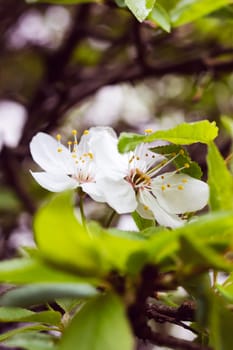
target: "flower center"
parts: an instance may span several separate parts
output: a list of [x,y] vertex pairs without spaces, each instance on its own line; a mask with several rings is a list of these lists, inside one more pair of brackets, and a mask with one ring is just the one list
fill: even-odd
[[140,189],[138,188],[143,188],[146,186],[150,186],[151,184],[151,177],[145,173],[140,170],[141,169],[136,168],[131,171],[131,173],[126,179],[133,187],[136,190]]
[[[94,155],[90,150],[85,140],[81,139],[79,144],[78,142],[77,135],[77,130],[72,130],[73,141],[69,140],[67,143],[69,152],[72,159],[74,163],[74,169],[73,173],[68,174],[68,176],[78,181],[79,183],[94,182],[95,175],[93,172],[93,161]],[[60,134],[57,134],[56,137],[58,143],[57,150],[58,153],[62,153],[65,149],[61,141],[62,138]],[[89,130],[84,130],[82,138],[89,134]]]

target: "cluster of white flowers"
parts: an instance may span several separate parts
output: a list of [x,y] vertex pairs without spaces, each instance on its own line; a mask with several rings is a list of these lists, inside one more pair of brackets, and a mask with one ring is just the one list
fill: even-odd
[[179,214],[200,210],[208,203],[209,189],[206,183],[182,173],[180,169],[170,172],[162,172],[173,159],[167,159],[150,151],[148,144],[141,144],[132,152],[120,154],[117,147],[118,140],[114,130],[108,127],[94,127],[84,132],[78,144],[77,139],[77,131],[73,130],[73,141],[68,141],[68,148],[61,143],[61,135],[57,135],[57,140],[45,133],[39,133],[31,140],[30,149],[33,159],[44,171],[40,172],[30,172],[39,184],[46,189],[54,192],[58,192],[79,187],[96,201],[108,203],[118,214],[130,213],[136,210],[143,218],[154,219],[161,225],[172,227],[181,226],[185,221]]

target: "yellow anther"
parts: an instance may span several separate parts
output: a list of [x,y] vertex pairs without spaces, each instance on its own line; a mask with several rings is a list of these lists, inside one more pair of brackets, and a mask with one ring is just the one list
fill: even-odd
[[67,143],[70,147],[72,145],[72,141],[68,141]]
[[184,183],[187,183],[189,181],[186,179],[182,179],[183,184]]
[[134,154],[129,161],[129,163],[131,163],[135,157]]
[[164,191],[166,188],[166,186],[164,185],[161,186],[162,191]]
[[80,161],[76,160],[75,163],[78,164],[78,162]]
[[178,188],[179,190],[183,190],[185,188],[181,185],[179,185]]
[[77,155],[76,154],[72,154],[72,158],[77,158]]
[[72,135],[75,135],[73,136],[77,135],[77,130],[73,129],[72,131]]
[[146,130],[145,128],[144,133],[148,134],[153,133],[153,129],[149,128],[147,129]]
[[183,149],[182,149],[178,152],[182,155],[184,155],[184,153],[185,153]]
[[83,133],[83,135],[88,135],[89,134],[89,130],[84,130]]
[[57,150],[57,152],[61,153],[62,152],[62,148],[60,146]]
[[82,160],[82,163],[85,163],[85,160]]
[[94,157],[92,153],[90,152],[89,151],[88,155],[90,158],[91,159],[95,158]]
[[143,207],[145,211],[149,210],[149,207],[145,205]]
[[184,166],[186,168],[190,168],[190,164],[189,163],[185,163]]
[[72,143],[75,145],[79,144],[78,143],[76,140]]
[[140,160],[140,157],[137,156],[136,159],[139,160]]
[[58,134],[57,133],[56,138],[58,141],[61,141],[61,136],[62,135]]

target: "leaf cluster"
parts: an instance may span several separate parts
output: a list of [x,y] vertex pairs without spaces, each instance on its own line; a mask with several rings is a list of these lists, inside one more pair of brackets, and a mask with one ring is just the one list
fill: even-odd
[[[162,227],[157,227],[153,221],[141,219],[134,212],[133,217],[140,231],[133,232],[103,228],[96,222],[88,222],[85,227],[80,223],[74,210],[73,193],[67,192],[53,196],[35,213],[34,228],[37,249],[25,249],[23,257],[0,263],[0,280],[8,285],[8,289],[0,299],[0,321],[5,322],[20,322],[26,325],[4,333],[0,337],[2,344],[9,346],[19,346],[31,350],[41,349],[68,350],[78,346],[81,350],[97,349],[114,349],[130,350],[134,349],[135,337],[146,338],[154,344],[184,349],[231,349],[231,331],[233,315],[230,310],[233,298],[233,265],[232,261],[233,235],[233,177],[213,141],[218,131],[215,124],[203,121],[197,123],[180,125],[172,129],[145,136],[125,134],[120,137],[119,148],[123,151],[132,149],[142,141],[150,143],[158,139],[169,141],[173,144],[152,148],[152,151],[170,157],[175,153],[179,155],[174,164],[179,167],[187,161],[190,165],[190,175],[200,177],[202,172],[198,166],[193,164],[187,151],[181,145],[202,142],[208,146],[208,181],[210,188],[210,213],[195,217],[183,226],[172,230]],[[196,336],[196,342],[181,341],[175,337],[155,333],[147,326],[148,319],[152,319],[156,322],[168,322],[190,329]],[[186,291],[185,300],[175,299],[176,290],[181,285]],[[228,275],[227,280],[222,284],[215,278],[220,272]],[[44,311],[37,312],[27,309],[40,305],[47,306]],[[191,323],[189,327],[183,324],[188,313]],[[153,303],[153,313],[147,299],[151,296]],[[209,276],[210,270],[215,277],[212,283]],[[187,313],[181,312],[185,304],[187,309]],[[50,331],[55,330],[61,340]]]

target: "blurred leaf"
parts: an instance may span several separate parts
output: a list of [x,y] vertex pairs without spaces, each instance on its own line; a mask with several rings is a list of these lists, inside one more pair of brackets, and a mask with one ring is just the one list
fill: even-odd
[[79,223],[74,214],[74,209],[72,203],[73,194],[70,192],[65,192],[53,197],[52,200],[39,210],[36,215],[34,220],[35,236],[39,249],[48,260],[67,268],[78,270],[81,273],[86,275],[93,274],[97,275],[102,273],[104,268],[108,268],[102,265],[101,257],[94,240],[94,237],[90,238],[88,233],[83,226]]
[[214,0],[216,1],[208,0],[180,0],[176,5],[170,12],[171,19],[172,23],[175,27],[189,23],[199,18],[207,15],[212,12],[217,10],[223,6],[231,4],[233,2],[230,0]]
[[152,226],[155,226],[155,224],[154,220],[149,220],[141,217],[137,212],[138,211],[135,211],[131,214],[134,221],[140,231]]
[[139,21],[141,22],[144,21],[152,10],[154,6],[156,0],[125,0],[125,3],[127,6],[138,20]]
[[216,286],[218,290],[228,301],[232,303],[233,301],[233,273],[231,273],[224,283],[223,285],[219,285],[219,284]]
[[48,329],[48,327],[44,325],[40,324],[34,324],[36,325],[32,325],[20,327],[17,328],[6,332],[2,334],[0,334],[0,342],[4,341],[16,335],[17,334],[22,334],[28,332],[35,331],[39,332],[40,331],[47,331]]
[[207,144],[211,141],[215,139],[218,133],[218,129],[215,122],[210,123],[207,119],[199,122],[189,123],[183,123],[178,125],[171,129],[165,130],[160,130],[148,135],[140,135],[132,133],[121,133],[119,140],[118,147],[119,151],[123,153],[132,150],[139,144],[143,142],[148,143],[158,140],[163,140],[168,141],[175,144],[183,145],[187,145],[199,142]]
[[52,283],[67,282],[71,283],[74,282],[85,283],[90,281],[92,283],[97,284],[97,281],[90,279],[80,277],[76,274],[72,274],[56,268],[46,264],[38,259],[19,258],[17,259],[8,260],[0,262],[0,281],[7,283],[12,283],[21,284],[38,282],[47,283]]
[[112,294],[105,294],[87,303],[77,314],[73,319],[65,332],[60,344],[57,350],[73,350],[77,348],[80,350],[101,350],[105,349],[110,350],[133,350],[133,337],[125,314],[123,305],[118,297]]
[[37,213],[35,220],[35,229],[36,237],[40,251],[47,260],[52,262],[63,269],[74,271],[84,276],[96,276],[105,275],[109,270],[116,269],[124,272],[127,267],[127,261],[130,255],[145,248],[145,240],[141,238],[136,231],[136,234],[114,229],[106,230],[101,228],[98,224],[91,222],[88,226],[88,233],[79,223],[74,214],[74,210],[71,204],[71,193],[63,193],[56,196]]
[[141,238],[140,232],[132,232],[119,230],[115,229],[111,229],[107,230],[100,228],[99,234],[99,238],[96,242],[98,249],[101,254],[102,258],[108,263],[110,270],[117,270],[121,272],[131,272],[128,268],[128,259],[130,259],[130,256],[139,253],[147,251],[147,242],[142,236]]
[[[166,146],[162,146],[154,147],[150,149],[152,152],[166,156],[166,158],[171,159],[173,158],[175,159],[171,162],[175,165],[177,169],[181,169],[181,172],[189,175],[195,178],[200,179],[202,176],[202,171],[200,167],[197,163],[192,161],[187,151],[182,147],[178,145],[164,145]],[[185,167],[186,164],[190,164],[188,168]],[[174,153],[177,156],[174,158]]]
[[26,332],[28,333],[21,334],[17,334],[12,337],[9,339],[3,342],[3,346],[4,345],[8,347],[19,347],[28,350],[55,350],[53,339],[53,337],[49,334],[45,333],[31,332]]
[[148,20],[152,21],[154,23],[159,26],[167,32],[170,32],[171,28],[171,23],[170,18],[168,13],[161,5],[156,2],[153,8],[148,17]]
[[59,325],[61,320],[61,315],[59,312],[55,311],[49,311],[35,312],[25,309],[18,307],[6,307],[2,306],[4,307],[0,307],[0,322],[30,322],[30,323],[34,322],[55,325]]
[[75,308],[83,302],[83,300],[82,299],[66,298],[62,298],[60,299],[56,299],[56,302],[64,311],[69,313]]
[[192,297],[195,300],[196,304],[195,318],[197,322],[198,327],[201,332],[207,328],[209,324],[209,317],[212,304],[212,300],[213,294],[211,288],[211,283],[210,276],[209,272],[200,272],[191,276],[186,276],[182,279],[181,284],[187,291]]
[[[155,235],[152,234],[150,239],[148,241],[148,249],[149,259],[151,263],[161,263],[168,257],[172,258],[178,250],[180,246],[180,237],[182,236],[193,239],[200,239],[200,241],[210,246],[214,242],[216,243],[218,240],[221,244],[225,237],[229,246],[232,242],[233,234],[233,212],[217,212],[205,215],[204,215],[193,221],[188,223],[183,226],[173,230],[164,229],[164,231],[157,232],[155,227]],[[153,232],[152,227],[151,230]]]
[[[225,115],[221,117],[221,121],[223,125],[228,132],[231,136],[233,139],[233,122],[232,118],[229,117]],[[232,12],[232,16],[233,18],[233,14]]]
[[120,7],[126,7],[125,2],[125,0],[115,0],[116,4]]
[[215,350],[232,350],[232,335],[233,313],[227,307],[227,306],[223,299],[216,295],[213,296],[212,306],[211,304],[209,319],[210,317],[210,332],[209,336],[210,340],[210,346],[213,346]]
[[210,206],[212,210],[229,210],[233,209],[233,177],[227,167],[224,160],[221,155],[214,143],[209,144],[207,160],[208,166],[208,183],[210,187]]
[[216,270],[231,271],[233,270],[233,265],[228,261],[221,255],[216,252],[207,245],[205,241],[202,241],[193,235],[186,236],[182,235],[180,238],[180,251],[178,255],[182,260],[183,264],[182,268],[181,273],[185,273],[195,271],[199,266],[203,269],[212,268]]
[[77,298],[89,298],[97,295],[98,293],[96,289],[90,285],[86,284],[67,284],[69,283],[61,284],[53,283],[51,284],[37,284],[29,285],[14,289],[7,292],[0,298],[0,304],[6,306],[19,306],[23,307],[33,305],[44,304],[47,302],[51,302],[58,298],[64,298],[68,297]]
[[91,42],[86,41],[82,41],[77,47],[74,52],[73,55],[72,60],[76,63],[87,66],[95,66],[99,62],[101,58],[103,53],[103,49],[95,48],[97,47],[93,46]]
[[7,210],[11,211],[15,211],[19,210],[20,206],[20,203],[18,199],[12,191],[12,190],[1,187],[0,190],[0,211],[7,211]]

